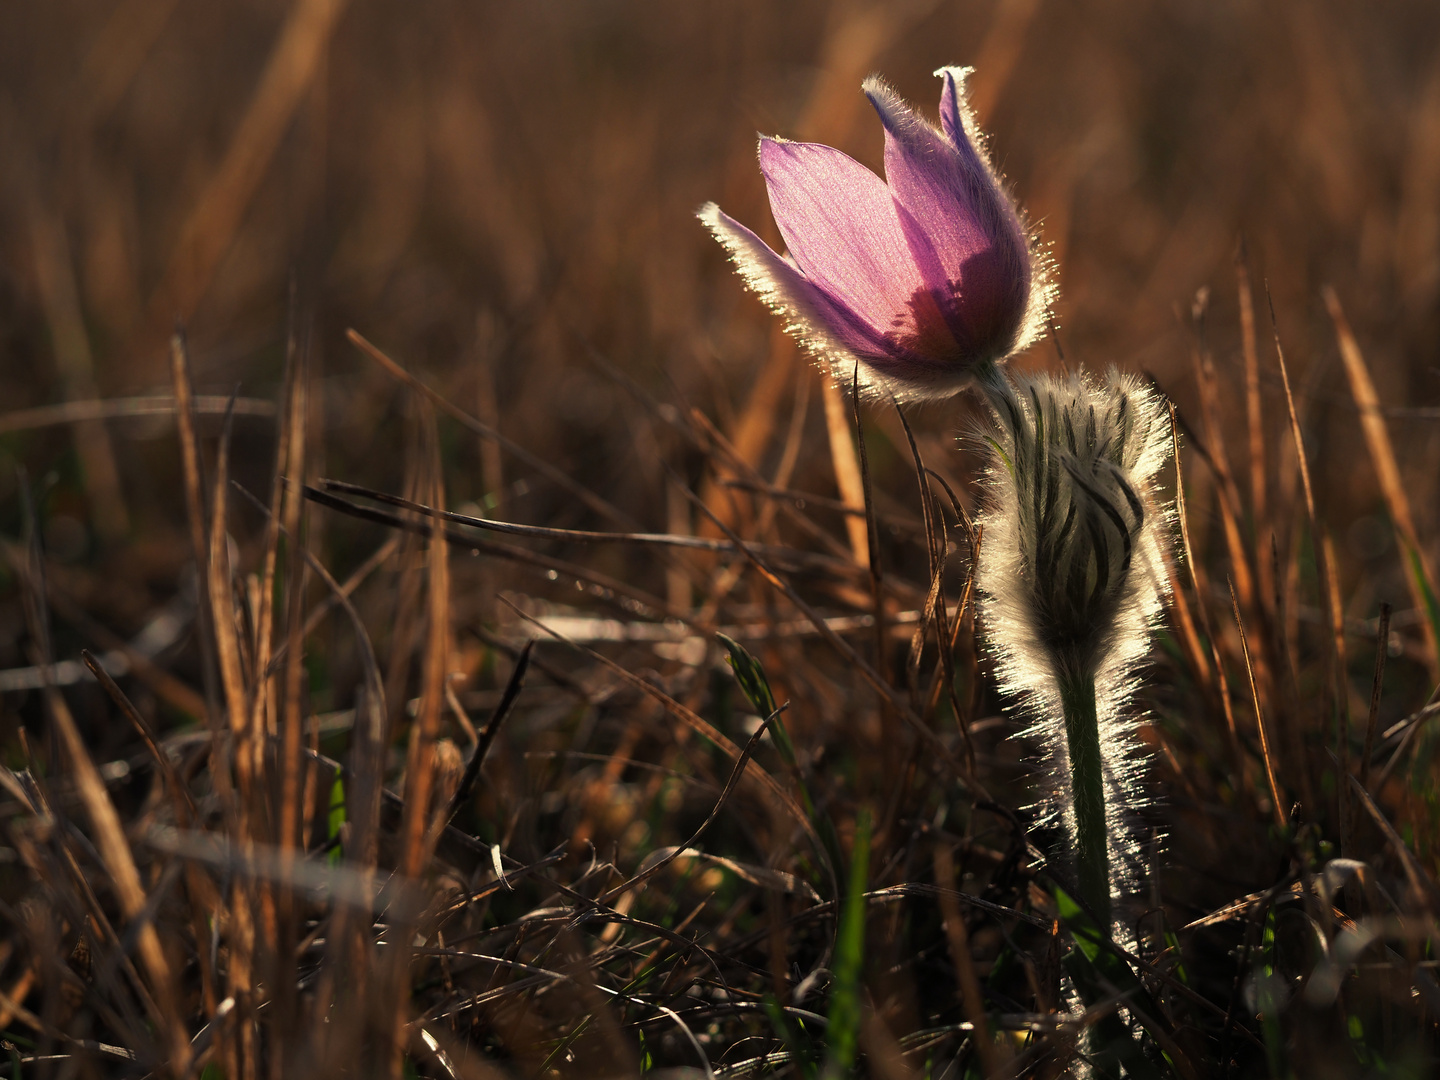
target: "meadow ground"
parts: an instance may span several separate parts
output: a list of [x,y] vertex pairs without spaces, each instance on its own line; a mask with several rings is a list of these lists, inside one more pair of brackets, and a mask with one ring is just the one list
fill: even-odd
[[[1141,1077],[1431,1076],[1440,1061],[1439,891],[1440,277],[1440,5],[1010,0],[436,3],[63,0],[0,10],[0,1036],[5,1076],[705,1076],[1029,1077],[1092,1069]],[[1138,703],[1150,717],[1140,882],[1111,941],[1067,902],[1019,711],[999,696],[970,591],[980,456],[972,398],[907,410],[861,407],[824,383],[734,275],[693,214],[711,198],[778,244],[755,159],[755,132],[829,142],[878,169],[882,136],[858,85],[875,70],[932,115],[937,66],[974,64],[973,97],[996,160],[1045,239],[1059,286],[1055,337],[1014,361],[1020,370],[1118,366],[1148,378],[1177,405],[1188,540]],[[550,529],[500,534],[423,509]],[[943,603],[924,616],[937,566]]]

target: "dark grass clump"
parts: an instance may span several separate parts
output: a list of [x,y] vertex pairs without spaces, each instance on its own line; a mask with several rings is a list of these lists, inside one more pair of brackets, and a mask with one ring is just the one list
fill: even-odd
[[[586,4],[286,5],[73,2],[0,11],[0,1076],[17,1077],[849,1077],[1430,1077],[1440,1064],[1436,464],[1440,99],[1436,6],[1093,4]],[[861,78],[882,68],[915,97],[940,63],[975,64],[974,102],[1063,274],[1056,340],[1088,367],[1143,373],[1178,407],[1179,473],[1160,473],[1161,497],[1184,496],[1164,623],[1135,700],[1147,759],[1133,902],[1112,938],[1074,902],[1056,826],[1036,815],[1044,778],[1022,714],[1001,698],[975,603],[977,453],[954,437],[975,424],[973,403],[911,415],[846,405],[742,295],[691,213],[707,197],[762,221],[753,130],[789,131],[879,161],[856,121]],[[1065,361],[1038,347],[1020,364],[1060,372]]]
[[[293,339],[281,396],[273,481],[262,497],[232,479],[234,407],[213,440],[199,435],[184,339],[172,342],[174,397],[198,586],[159,616],[179,622],[168,651],[111,639],[86,617],[45,544],[25,485],[26,538],[6,548],[34,666],[3,673],[11,689],[31,685],[4,780],[7,850],[0,980],[11,1075],[398,1076],[702,1075],[1057,1076],[1083,1067],[1111,1076],[1423,1075],[1436,1064],[1435,918],[1428,637],[1384,606],[1376,622],[1347,624],[1324,524],[1300,517],[1282,541],[1264,517],[1274,594],[1260,591],[1257,546],[1235,525],[1225,588],[1188,551],[1161,652],[1144,691],[1155,760],[1145,906],[1114,940],[1087,915],[1047,827],[1028,818],[1038,777],[1015,737],[1025,717],[998,713],[974,619],[974,554],[984,541],[953,484],[914,453],[917,496],[875,494],[861,456],[866,544],[852,549],[828,504],[750,469],[708,422],[642,398],[639,423],[660,424],[714,492],[707,503],[677,471],[670,481],[708,527],[681,533],[545,529],[441,511],[441,424],[425,385],[354,334],[411,399],[403,496],[314,476],[308,352]],[[1212,471],[1222,521],[1249,519],[1205,413],[1189,422],[1190,464]],[[668,599],[595,570],[611,546],[639,548],[667,568]],[[311,550],[320,528],[346,529],[371,548],[337,576]],[[1390,447],[1383,424],[1370,428],[1381,476]],[[1309,495],[1299,427],[1285,433]],[[449,425],[486,426],[443,399]],[[1365,361],[1340,321],[1358,387]],[[1201,387],[1212,366],[1197,336]]]

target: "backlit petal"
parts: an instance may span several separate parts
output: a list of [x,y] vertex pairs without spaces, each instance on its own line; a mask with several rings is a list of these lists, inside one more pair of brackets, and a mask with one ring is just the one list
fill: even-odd
[[882,180],[848,155],[827,146],[763,139],[760,156],[774,216],[792,258],[808,280],[838,304],[851,311],[878,334],[894,343],[896,354],[915,353],[923,343],[923,356],[934,356],[937,362],[952,361],[959,350],[931,290],[943,285],[944,269],[923,229],[910,222]]
[[856,355],[869,361],[888,357],[888,348],[882,337],[868,328],[855,314],[838,305],[806,279],[798,268],[775,252],[754,232],[727,215],[713,202],[702,207],[698,215],[729,253],[746,284],[769,306],[788,320],[792,329],[817,353]]
[[968,354],[1003,355],[1012,349],[1026,315],[1032,281],[1026,233],[1007,196],[976,146],[966,137],[965,108],[955,71],[947,69],[941,115],[960,137],[956,142],[917,116],[890,88],[874,78],[866,81],[865,90],[880,116],[885,129],[885,165],[888,184],[896,199],[925,228],[946,275],[942,306],[953,333]]

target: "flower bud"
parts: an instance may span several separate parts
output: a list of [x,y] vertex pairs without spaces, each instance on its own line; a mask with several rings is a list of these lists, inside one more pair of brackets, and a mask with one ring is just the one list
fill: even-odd
[[[1035,721],[1025,734],[1038,742],[1052,780],[1052,796],[1074,839],[1077,792],[1087,781],[1077,746],[1096,746],[1097,785],[1104,782],[1103,815],[1109,850],[1093,857],[1108,863],[1111,882],[1121,881],[1135,849],[1126,817],[1138,798],[1136,721],[1125,709],[1160,613],[1167,580],[1163,567],[1171,520],[1155,481],[1171,452],[1170,420],[1160,397],[1134,377],[1111,371],[1102,382],[1085,375],[1059,378],[1045,374],[1011,380],[992,368],[982,384],[993,414],[988,500],[977,576],[986,636],[996,657],[1002,691],[1021,697]],[[1081,740],[1077,717],[1098,731]]]

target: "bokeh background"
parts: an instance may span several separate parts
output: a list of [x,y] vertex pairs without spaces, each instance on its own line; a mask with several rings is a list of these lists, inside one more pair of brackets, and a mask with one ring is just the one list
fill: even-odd
[[[273,400],[290,326],[307,342],[315,381],[310,471],[399,491],[414,434],[398,384],[343,338],[353,326],[459,404],[653,530],[690,531],[697,517],[665,477],[665,459],[727,514],[710,472],[639,405],[636,391],[707,416],[768,477],[782,456],[798,387],[819,382],[732,273],[693,213],[710,198],[777,243],[754,155],[756,131],[832,142],[878,170],[882,137],[858,84],[878,71],[927,112],[938,98],[937,65],[974,64],[973,97],[996,159],[1047,244],[1059,285],[1056,337],[1071,361],[1150,372],[1199,434],[1194,354],[1213,356],[1221,441],[1239,461],[1246,438],[1235,260],[1243,249],[1254,285],[1270,498],[1281,522],[1303,514],[1270,335],[1266,288],[1296,381],[1322,515],[1336,535],[1350,616],[1367,619],[1388,598],[1418,646],[1416,621],[1319,290],[1333,284],[1354,325],[1386,408],[1421,537],[1440,536],[1440,13],[1435,4],[1107,2],[692,3],[550,0],[529,3],[217,2],[65,2],[6,5],[0,15],[0,387],[0,522],[11,537],[21,530],[16,465],[37,485],[49,553],[74,567],[70,588],[110,625],[127,635],[176,590],[189,554],[173,425],[163,416],[66,426],[32,410],[60,403],[169,393],[167,335],[183,323],[200,392]],[[544,525],[614,526],[533,469],[447,422],[441,424],[450,505]],[[978,464],[955,440],[970,422],[965,401],[914,417],[928,461],[962,482]],[[823,411],[811,395],[790,487],[837,494]],[[686,604],[686,586],[640,548],[592,551],[593,564]],[[234,453],[241,483],[263,492],[273,460],[273,420],[242,414]],[[880,494],[912,490],[892,417],[867,412]],[[1223,542],[1204,466],[1191,468],[1194,540],[1200,557]],[[11,603],[0,627],[0,667],[22,664],[23,617]],[[363,556],[316,515],[313,543],[340,569]],[[1016,362],[1058,364],[1053,341]],[[1208,290],[1208,312],[1196,327],[1196,290]]]
[[[1207,458],[1226,452],[1245,508],[1264,487],[1266,513],[1240,523],[1253,574],[1265,585],[1270,524],[1289,596],[1282,617],[1263,587],[1246,609],[1302,647],[1301,698],[1261,679],[1271,714],[1321,716],[1326,638],[1271,326],[1285,347],[1322,518],[1333,537],[1350,642],[1351,716],[1365,716],[1379,603],[1395,604],[1382,732],[1430,693],[1426,646],[1321,291],[1333,286],[1370,368],[1431,568],[1440,562],[1440,6],[1427,0],[1152,0],[854,0],[441,0],[403,5],[364,0],[56,0],[0,5],[0,535],[22,535],[22,484],[35,491],[57,607],[57,654],[136,635],[194,581],[175,425],[164,412],[96,420],[99,399],[136,401],[170,394],[169,334],[183,324],[199,392],[214,399],[239,391],[232,470],[249,491],[269,492],[286,339],[297,339],[310,362],[309,472],[401,492],[428,453],[414,396],[345,336],[351,327],[527,453],[505,452],[443,415],[437,425],[447,504],[461,511],[556,527],[716,533],[683,495],[682,482],[745,534],[863,563],[864,527],[835,508],[853,500],[853,452],[831,448],[849,418],[726,264],[694,213],[710,199],[776,243],[755,155],[756,132],[829,142],[878,170],[882,133],[859,89],[873,71],[933,116],[941,64],[973,64],[972,95],[994,158],[1045,241],[1059,287],[1054,337],[1014,362],[1145,371],[1177,404],[1186,436],[1191,531],[1248,741],[1254,734],[1224,579],[1235,571]],[[1174,871],[1166,898],[1192,917],[1275,880],[1267,810],[1239,824],[1211,809],[1234,782],[1190,781],[1222,728],[1211,714],[1156,765],[1173,798]],[[904,765],[869,693],[832,655],[806,668],[796,649],[765,654],[799,745],[841,745],[831,779],[873,796],[865,769]],[[545,565],[456,558],[451,615],[466,707],[493,708],[510,663],[485,635],[509,618],[493,594],[615,611]],[[762,586],[717,585],[716,563],[622,544],[585,549],[536,544],[709,622],[777,607]],[[896,604],[922,603],[927,578],[911,456],[892,411],[866,405],[862,418]],[[413,561],[394,560],[356,595],[401,706],[418,681]],[[663,726],[646,711],[573,721],[543,705],[514,724],[525,747],[671,754]],[[912,413],[920,450],[973,508],[972,405],[963,399]],[[692,409],[726,437],[736,458],[806,499],[811,530],[726,486],[746,469],[683,436]],[[675,641],[627,655],[699,709],[731,693]],[[384,541],[383,530],[311,509],[309,547],[342,578]],[[351,639],[338,630],[308,668],[314,712],[344,709],[359,678]],[[590,776],[572,839],[628,836],[649,802],[605,803],[619,771]],[[1237,268],[1252,283],[1265,456],[1252,472]],[[201,679],[193,639],[164,656],[190,690],[152,678],[133,690],[143,710],[178,722]],[[0,674],[32,663],[14,558],[0,572]],[[1203,713],[1173,639],[1146,701],[1161,717]],[[1396,781],[1382,796],[1432,865],[1440,795],[1427,781],[1424,807]],[[828,613],[869,611],[868,577],[854,568],[805,589]],[[96,692],[81,717],[99,762],[121,755],[130,736]],[[20,724],[41,725],[38,694],[0,693],[0,747],[15,758]],[[235,499],[230,524],[245,572],[258,566],[262,520]],[[981,747],[999,772],[1020,754],[996,720]],[[972,684],[973,720],[997,719],[994,692]],[[578,662],[557,652],[546,669],[552,692]],[[214,400],[201,420],[211,457],[220,422]],[[1321,762],[1327,728],[1316,719],[1308,754]],[[1217,996],[1230,993],[1230,968],[1215,960]],[[1196,370],[1215,390],[1207,417]],[[1266,806],[1254,772],[1246,805]],[[877,883],[912,872],[888,862]]]
[[[1059,286],[1055,337],[1016,363],[1110,365],[1148,372],[1178,404],[1187,433],[1242,461],[1247,441],[1236,265],[1242,257],[1252,279],[1267,455],[1262,471],[1283,561],[1300,550],[1303,508],[1271,337],[1270,304],[1292,368],[1322,516],[1336,538],[1348,616],[1371,620],[1381,599],[1398,605],[1392,651],[1421,656],[1419,628],[1320,291],[1332,284],[1356,329],[1397,446],[1420,537],[1440,536],[1440,10],[1430,3],[947,2],[851,3],[438,2],[402,8],[356,0],[239,3],[125,0],[5,6],[0,22],[0,523],[10,537],[22,531],[17,465],[37,491],[47,552],[70,569],[62,584],[101,623],[129,636],[182,587],[190,557],[173,424],[163,416],[56,424],[61,404],[169,393],[168,334],[183,324],[201,394],[242,396],[234,453],[239,482],[264,492],[273,460],[273,401],[290,332],[306,343],[313,379],[310,471],[397,492],[416,458],[412,404],[393,378],[344,338],[352,326],[461,406],[612,504],[633,527],[681,533],[708,528],[666,475],[667,464],[725,518],[744,519],[713,467],[642,401],[701,412],[767,477],[794,455],[789,488],[855,502],[836,472],[814,374],[732,272],[693,214],[709,198],[777,242],[754,157],[756,131],[832,142],[878,170],[882,137],[858,84],[879,71],[925,111],[934,109],[939,64],[974,64],[972,94],[996,160],[1044,238]],[[586,500],[448,420],[440,424],[449,505],[540,525],[615,527]],[[867,409],[865,424],[881,507],[915,520],[908,453],[889,410]],[[921,449],[966,498],[978,460],[956,439],[972,421],[965,400],[916,413]],[[587,564],[689,607],[698,578],[638,547],[588,551]],[[1210,471],[1197,457],[1190,470],[1193,539],[1199,560],[1226,554]],[[369,553],[374,535],[314,514],[311,545],[340,573]],[[23,615],[15,593],[0,620],[0,667],[25,665]],[[461,590],[476,617],[493,619],[494,576],[462,570]],[[1197,395],[1197,355],[1211,363],[1218,410],[1207,427]],[[261,532],[243,513],[233,532],[253,565]],[[531,568],[525,589],[575,598]],[[924,556],[913,544],[886,557],[917,570]],[[1313,591],[1288,616],[1319,621]],[[1250,466],[1235,465],[1238,485],[1251,495]]]
[[[1433,534],[1440,435],[1440,9],[1429,3],[947,3],[435,3],[413,6],[315,0],[287,4],[129,0],[8,6],[0,18],[0,367],[6,411],[78,399],[165,391],[165,337],[177,318],[188,327],[202,390],[265,396],[278,378],[292,280],[325,380],[326,468],[385,485],[395,386],[341,340],[352,325],[542,455],[657,527],[660,469],[625,419],[633,400],[589,361],[592,351],[654,389],[705,409],[729,432],[747,421],[763,435],[793,380],[764,374],[791,359],[692,215],[709,198],[774,238],[753,153],[756,131],[826,140],[878,168],[881,135],[857,87],[865,73],[881,71],[910,99],[932,109],[939,64],[975,64],[974,95],[999,164],[1042,232],[1058,269],[1060,338],[1074,359],[1149,370],[1186,408],[1190,391],[1187,318],[1196,289],[1210,287],[1222,393],[1239,386],[1233,261],[1243,238],[1257,283],[1267,281],[1290,358],[1311,392],[1314,449],[1339,529],[1376,511],[1318,287],[1331,282],[1349,309],[1387,405],[1432,411],[1395,417],[1427,535]],[[82,484],[61,539],[78,553],[159,534],[180,522],[174,458],[154,444],[164,427],[133,423],[77,432],[62,428],[5,436],[0,490],[11,488],[16,458],[40,475],[53,468]],[[453,457],[455,495],[477,500],[486,493],[476,447]],[[550,519],[562,510],[535,489],[512,510]],[[937,433],[956,426],[952,411],[934,410],[920,424]],[[1363,558],[1377,544],[1364,529],[1353,545]]]
[[[1189,317],[1196,289],[1211,288],[1211,341],[1224,395],[1239,386],[1234,260],[1243,239],[1258,292],[1267,281],[1287,353],[1310,400],[1307,424],[1337,530],[1376,509],[1319,287],[1333,283],[1358,332],[1386,406],[1422,411],[1393,415],[1425,535],[1434,535],[1440,425],[1440,8],[1430,3],[1087,2],[693,3],[551,0],[529,3],[220,2],[63,0],[6,6],[0,17],[0,374],[5,412],[72,400],[167,391],[166,336],[177,318],[188,327],[201,391],[266,397],[279,377],[292,283],[325,387],[325,468],[382,486],[398,474],[395,385],[341,338],[353,326],[529,448],[582,478],[651,526],[663,525],[660,468],[627,420],[634,399],[591,361],[596,354],[662,396],[704,408],[728,433],[785,407],[794,377],[765,377],[790,356],[692,215],[709,198],[774,238],[754,153],[756,131],[829,141],[878,169],[881,132],[858,90],[862,76],[880,71],[921,108],[934,110],[937,65],[974,64],[973,92],[997,161],[1044,236],[1058,269],[1060,338],[1072,359],[1149,370],[1185,409],[1192,406]],[[179,521],[173,458],[157,424],[122,423],[88,436],[61,427],[4,436],[0,488],[10,493],[14,461],[84,479],[68,543],[85,552],[152,540]],[[478,501],[486,493],[476,445],[452,456],[454,496]],[[533,520],[566,512],[537,485],[506,509]],[[935,434],[957,428],[956,409],[932,409],[919,423]],[[1275,367],[1265,351],[1266,405],[1278,420]]]

